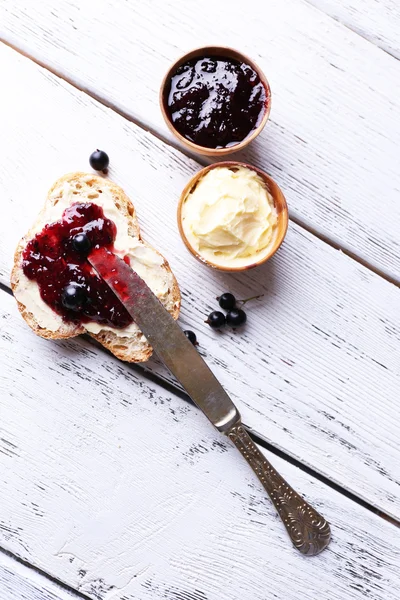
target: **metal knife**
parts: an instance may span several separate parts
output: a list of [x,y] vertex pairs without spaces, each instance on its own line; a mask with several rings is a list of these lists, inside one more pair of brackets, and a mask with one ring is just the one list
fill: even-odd
[[160,358],[185,389],[191,398],[217,429],[231,440],[246,460],[257,476],[270,497],[280,516],[295,547],[305,555],[317,555],[326,548],[330,540],[330,527],[326,520],[299,495],[289,485],[262,454],[249,435],[241,422],[241,418],[237,408],[193,345],[186,337],[180,327],[140,276],[118,256],[102,247],[93,251],[88,257],[90,263],[100,276],[116,295],[142,331]]

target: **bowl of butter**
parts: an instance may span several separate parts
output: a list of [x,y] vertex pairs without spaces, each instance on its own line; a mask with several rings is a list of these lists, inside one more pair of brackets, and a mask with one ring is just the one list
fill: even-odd
[[283,242],[288,226],[288,210],[284,195],[274,180],[258,168],[241,162],[226,161],[213,164],[199,171],[189,182],[183,191],[178,206],[178,226],[182,239],[191,253],[202,262],[216,269],[224,271],[237,271],[246,270],[261,265],[273,256]]

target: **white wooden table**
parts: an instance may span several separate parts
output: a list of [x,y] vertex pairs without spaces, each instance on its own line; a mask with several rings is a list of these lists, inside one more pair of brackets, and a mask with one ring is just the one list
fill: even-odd
[[[400,7],[397,0],[222,0],[216,1],[162,0],[143,2],[116,0],[2,0],[0,7],[0,202],[0,599],[196,600],[395,599],[400,599],[400,450],[399,446],[400,328]],[[305,558],[293,549],[271,503],[234,448],[188,402],[178,384],[155,359],[143,366],[124,365],[86,338],[54,343],[37,338],[20,318],[8,286],[14,246],[36,215],[53,180],[68,170],[88,170],[88,155],[98,146],[111,155],[110,177],[123,186],[135,203],[145,237],[165,254],[178,278],[183,298],[181,325],[196,330],[202,355],[232,396],[272,463],[332,524],[333,539],[329,549],[316,558]],[[198,264],[183,247],[174,218],[180,190],[205,160],[183,154],[165,128],[158,105],[158,86],[170,62],[189,48],[209,43],[234,46],[255,58],[270,79],[273,96],[272,118],[261,136],[240,157],[269,171],[282,187],[289,203],[291,223],[283,248],[265,267],[240,275],[214,273]],[[216,334],[204,322],[204,316],[215,307],[215,296],[228,289],[240,297],[264,293],[263,300],[252,305],[245,332]]]

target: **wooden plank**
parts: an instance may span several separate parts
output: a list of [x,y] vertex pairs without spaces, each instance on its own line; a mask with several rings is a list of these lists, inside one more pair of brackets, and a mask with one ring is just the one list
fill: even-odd
[[307,559],[291,547],[282,525],[257,481],[233,446],[210,426],[197,410],[146,379],[130,367],[101,352],[82,339],[53,344],[28,334],[11,297],[3,291],[0,295],[0,350],[2,358],[0,377],[0,453],[1,545],[95,600],[164,598],[192,600],[221,599],[265,600],[266,589],[270,598],[298,599],[300,590],[310,590],[321,600],[356,599],[368,594],[376,600],[400,597],[400,583],[396,572],[400,557],[400,530],[284,461],[266,453],[282,474],[322,511],[332,524],[334,542],[317,559]]
[[241,48],[261,64],[270,80],[273,96],[272,119],[259,139],[240,157],[265,168],[282,186],[286,193],[292,215],[301,223],[400,283],[398,222],[400,218],[398,151],[400,139],[400,66],[398,61],[302,0],[268,0],[261,4],[256,0],[247,2],[245,11],[239,2],[221,0],[211,6],[178,0],[153,3],[106,0],[95,11],[91,2],[79,0],[60,0],[55,8],[52,0],[42,0],[32,11],[30,2],[5,0],[0,5],[1,37],[49,66],[82,88],[171,140],[161,116],[158,104],[158,90],[161,80],[171,61],[192,47],[216,42]]
[[400,16],[399,3],[395,0],[364,0],[361,2],[357,0],[307,0],[312,4],[329,15],[398,59],[400,59],[400,45],[399,41],[400,21]]
[[10,556],[0,552],[0,600],[70,600],[74,599],[78,600],[83,597],[76,595],[53,582],[34,570],[18,562]]
[[[348,258],[292,224],[284,247],[266,267],[239,275],[216,273],[197,263],[185,249],[177,231],[175,214],[177,199],[188,178],[199,166],[195,163],[8,48],[3,46],[0,50],[0,74],[3,81],[11,81],[2,91],[2,108],[7,117],[0,122],[0,191],[5,218],[0,221],[0,278],[7,285],[15,245],[18,239],[29,227],[42,204],[47,189],[56,177],[69,170],[87,169],[89,153],[97,146],[107,148],[112,162],[110,176],[124,187],[135,203],[145,237],[168,257],[182,289],[183,300],[181,324],[197,332],[202,354],[239,406],[246,423],[265,436],[274,444],[393,516],[400,517],[399,480],[400,449],[398,445],[399,415],[396,403],[398,393],[400,355],[399,290]],[[228,289],[241,298],[264,292],[263,300],[248,306],[248,324],[242,332],[213,332],[204,322],[207,314],[217,306],[215,296]],[[160,366],[153,362],[151,367],[162,376],[171,379]],[[27,339],[33,335],[26,329]]]

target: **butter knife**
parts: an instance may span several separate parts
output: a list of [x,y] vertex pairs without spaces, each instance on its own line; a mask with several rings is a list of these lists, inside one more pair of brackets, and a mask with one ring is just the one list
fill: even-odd
[[260,451],[243,426],[239,412],[230,398],[200,355],[173,318],[140,276],[118,256],[103,248],[94,250],[88,257],[90,263],[100,276],[116,295],[142,331],[160,358],[185,389],[188,394],[216,428],[230,439],[246,460],[255,473],[271,499],[286,528],[294,547],[302,553],[311,556],[319,554],[328,546],[330,539],[330,527],[327,521],[294,490],[273,467]]

